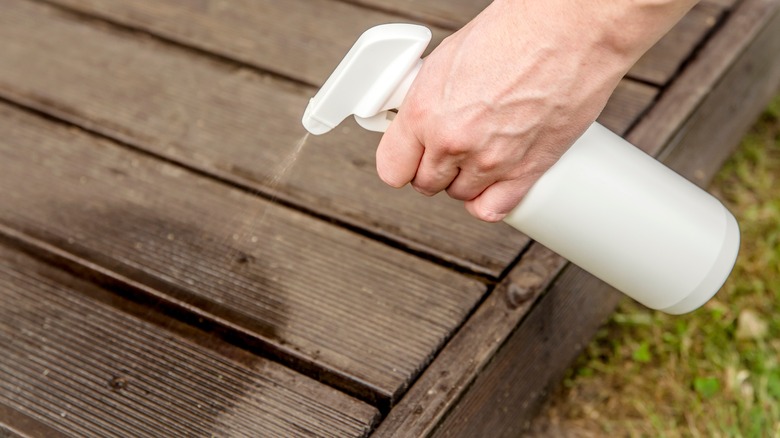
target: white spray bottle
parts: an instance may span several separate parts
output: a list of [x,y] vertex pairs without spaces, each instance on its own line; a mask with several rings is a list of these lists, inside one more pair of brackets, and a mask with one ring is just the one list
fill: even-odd
[[[504,221],[602,280],[648,307],[672,314],[687,313],[703,305],[721,288],[735,263],[740,241],[738,225],[732,214],[715,198],[599,124],[594,123],[535,185]],[[306,108],[303,118],[303,126],[314,135],[327,133],[351,114],[365,129],[384,132],[390,124],[394,113],[388,110],[398,108],[422,65],[421,56],[431,39],[431,32],[423,26],[407,24],[387,24],[368,29],[358,40]]]

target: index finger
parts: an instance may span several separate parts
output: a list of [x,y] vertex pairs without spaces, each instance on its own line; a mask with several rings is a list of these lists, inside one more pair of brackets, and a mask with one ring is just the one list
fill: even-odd
[[376,166],[379,177],[388,185],[398,188],[402,187],[414,179],[424,151],[424,147],[412,130],[401,112],[393,121],[383,136],[377,148],[376,155]]

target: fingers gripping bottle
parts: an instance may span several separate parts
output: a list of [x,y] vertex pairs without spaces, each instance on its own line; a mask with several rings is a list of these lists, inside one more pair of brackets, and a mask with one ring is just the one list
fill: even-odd
[[[504,221],[607,283],[648,307],[672,314],[687,313],[703,305],[720,289],[734,266],[739,246],[738,224],[732,214],[715,198],[599,124],[595,122],[536,183]],[[424,61],[419,59],[432,38],[430,31],[422,26],[407,24],[387,24],[368,29],[358,40],[307,106],[302,123],[309,132],[318,135],[328,132],[352,114],[365,129],[384,132],[390,124],[394,113],[389,110],[399,107]]]

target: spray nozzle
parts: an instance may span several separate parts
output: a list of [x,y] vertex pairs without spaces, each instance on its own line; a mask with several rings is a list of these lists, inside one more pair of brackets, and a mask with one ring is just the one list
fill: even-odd
[[362,34],[318,92],[309,102],[302,120],[304,127],[312,134],[319,135],[330,131],[350,115],[354,115],[358,123],[366,129],[374,131],[385,131],[389,125],[393,115],[389,110],[399,107],[422,64],[421,56],[431,40],[431,31],[424,26],[409,24],[386,24],[373,27]]

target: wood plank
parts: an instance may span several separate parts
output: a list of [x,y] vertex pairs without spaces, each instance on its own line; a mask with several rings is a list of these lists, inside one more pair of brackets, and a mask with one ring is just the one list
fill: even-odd
[[[754,24],[764,11],[756,10],[753,17],[747,17],[741,13],[736,22],[731,18],[727,26],[719,31],[692,62],[690,66],[664,94],[662,99],[644,117],[649,121],[633,130],[629,138],[633,142],[644,145],[645,151],[652,154],[657,154],[669,143],[680,128],[681,124],[673,122],[687,119],[694,113],[705,97],[715,86],[724,74],[733,64],[735,59],[751,41],[751,35],[745,33],[758,31]],[[740,9],[745,10],[744,6]]]
[[573,265],[569,265],[550,290],[543,295],[519,326],[505,342],[482,373],[473,381],[468,391],[429,436],[434,437],[474,437],[487,430],[496,438],[520,436],[543,399],[547,387],[550,383],[559,381],[568,366],[585,346],[595,332],[613,310],[621,297],[618,292]]
[[725,9],[730,9],[732,8],[738,3],[743,0],[706,0],[710,3],[721,6]]
[[630,77],[661,86],[667,85],[693,53],[695,48],[701,44],[717,25],[726,15],[728,10],[722,5],[709,1],[698,3],[678,24],[649,50],[643,56],[632,68],[629,73]]
[[[452,352],[466,350],[480,351],[481,342],[502,344],[483,368],[479,363],[466,367],[451,361],[434,361],[428,369],[446,374],[445,386],[449,391],[431,396],[425,392],[437,389],[435,379],[426,371],[376,432],[375,436],[456,436],[470,437],[489,429],[492,436],[516,436],[527,426],[549,387],[559,381],[568,366],[584,347],[600,324],[611,312],[620,295],[611,288],[571,264],[530,310],[515,331],[501,330],[495,335],[492,331],[493,317],[487,321],[476,316],[512,311],[505,296],[513,285],[518,285],[515,295],[534,300],[538,292],[523,286],[528,283],[526,260],[522,258],[505,283],[500,284],[438,356],[447,359]],[[732,42],[724,46],[721,33],[714,36],[701,53],[730,58],[734,63],[729,69],[721,70],[723,89],[732,89],[733,79],[738,78],[751,85],[749,93],[721,93],[721,86],[716,86],[712,93],[720,101],[702,97],[705,102],[689,120],[677,120],[678,126],[696,119],[696,132],[723,133],[721,113],[713,113],[711,108],[723,108],[728,113],[730,107],[738,106],[749,114],[755,114],[773,94],[772,83],[776,84],[776,68],[768,66],[777,58],[777,43],[780,39],[780,1],[750,0],[741,5],[721,30]],[[708,181],[720,167],[720,160],[700,157],[719,157],[731,150],[740,136],[734,131],[747,128],[740,122],[724,126],[727,141],[687,141],[668,145],[674,152],[665,155],[664,162],[687,177]],[[682,76],[703,74],[708,62],[690,64]],[[652,130],[646,123],[658,123],[658,119],[642,119],[636,130]],[[663,96],[658,105],[667,105],[666,99],[677,99],[675,92]],[[452,376],[451,370],[469,378]],[[429,411],[426,404],[430,398],[433,409]],[[548,259],[548,267],[555,266],[554,260]],[[482,339],[477,333],[490,332]],[[528,254],[538,249],[534,243]],[[530,305],[522,300],[523,310]],[[477,354],[474,359],[479,362],[481,355]],[[737,36],[748,39],[741,42]]]
[[598,118],[598,122],[616,133],[621,135],[625,134],[632,125],[641,118],[645,111],[649,109],[657,97],[659,89],[640,83],[624,79],[618,85],[605,108]]
[[[118,2],[110,0],[46,0],[47,2],[161,36],[172,41],[214,53],[309,84],[319,86],[324,82],[361,33],[370,27],[383,23],[405,21],[397,15],[380,12],[332,0],[247,0],[182,2],[177,0],[145,0],[133,2]],[[450,31],[432,26],[433,38],[432,47],[438,44]]]
[[141,283],[146,289],[132,291],[152,303],[167,303],[208,320],[230,336],[245,336],[257,341],[254,348],[355,395],[380,404],[390,404],[428,362],[486,291],[484,284],[385,245],[243,192],[82,132],[0,104],[0,226],[44,242],[76,259],[65,262],[112,270],[120,283]]
[[329,437],[365,436],[378,416],[376,409],[271,361],[247,353],[220,341],[212,335],[170,320],[153,309],[138,306],[23,254],[0,245],[0,376],[0,420],[8,429],[32,436],[158,437],[163,436],[288,436],[299,435]]
[[[5,7],[0,19],[0,59],[7,68],[0,68],[0,95],[6,98],[162,156],[315,213],[450,264],[497,278],[527,244],[528,238],[502,224],[487,224],[472,219],[459,203],[442,196],[430,200],[409,189],[399,191],[386,187],[375,175],[374,150],[380,136],[362,130],[351,120],[326,136],[312,137],[292,170],[282,180],[274,176],[304,132],[299,120],[313,89],[298,86],[256,72],[194,54],[180,48],[87,21],[44,5],[15,1]],[[601,119],[614,130],[622,133],[653,102],[656,88],[625,81],[614,95]]]
[[[780,13],[780,1],[775,0],[765,2],[763,29],[756,35],[753,28],[747,37],[753,41],[738,57],[697,107],[696,111],[682,125],[660,155],[663,160],[676,163],[672,168],[679,173],[690,175],[691,180],[703,187],[707,186],[712,169],[718,169],[732,153],[734,148],[780,89]],[[712,151],[706,154],[699,153],[689,145],[708,144]],[[694,68],[709,70],[706,61]],[[711,129],[715,125],[719,129]]]
[[[363,5],[393,11],[386,13],[332,0],[301,0],[267,1],[239,0],[227,3],[216,0],[196,3],[189,3],[172,0],[146,0],[131,2],[118,2],[110,0],[45,0],[79,12],[152,33],[166,38],[314,85],[321,85],[359,34],[373,25],[389,22],[406,21],[402,16],[407,15],[446,26],[431,26],[434,36],[432,48],[454,29],[460,28],[487,5],[489,1],[450,1],[400,2],[396,0],[364,1]],[[666,84],[731,5],[713,0],[707,0],[698,4],[630,70],[629,77],[658,85]]]
[[[764,107],[767,97],[776,86],[778,30],[775,15],[780,7],[777,0],[768,0],[761,2],[744,0],[725,27],[718,32],[674,84],[665,92],[663,97],[646,116],[647,121],[632,132],[629,139],[654,154],[670,145],[666,154],[671,154],[678,144],[694,141],[734,143],[736,135],[745,130],[745,123],[750,123]],[[708,122],[710,117],[716,117],[719,122],[717,130],[709,129]],[[764,57],[755,55],[755,51],[760,52]],[[747,102],[749,111],[742,107]],[[693,180],[701,184],[701,178]]]
[[462,27],[477,15],[493,1],[491,0],[431,0],[422,2],[411,0],[344,0],[348,2],[392,13],[404,15],[408,17],[454,30]]
[[[535,242],[518,264],[480,306],[415,383],[399,404],[391,412],[371,437],[420,437],[429,436],[455,406],[460,397],[466,393],[512,332],[529,312],[530,308],[568,262],[564,259]],[[470,418],[476,423],[482,423],[474,417]],[[529,376],[534,380],[540,376]],[[472,436],[482,436],[481,432]]]

